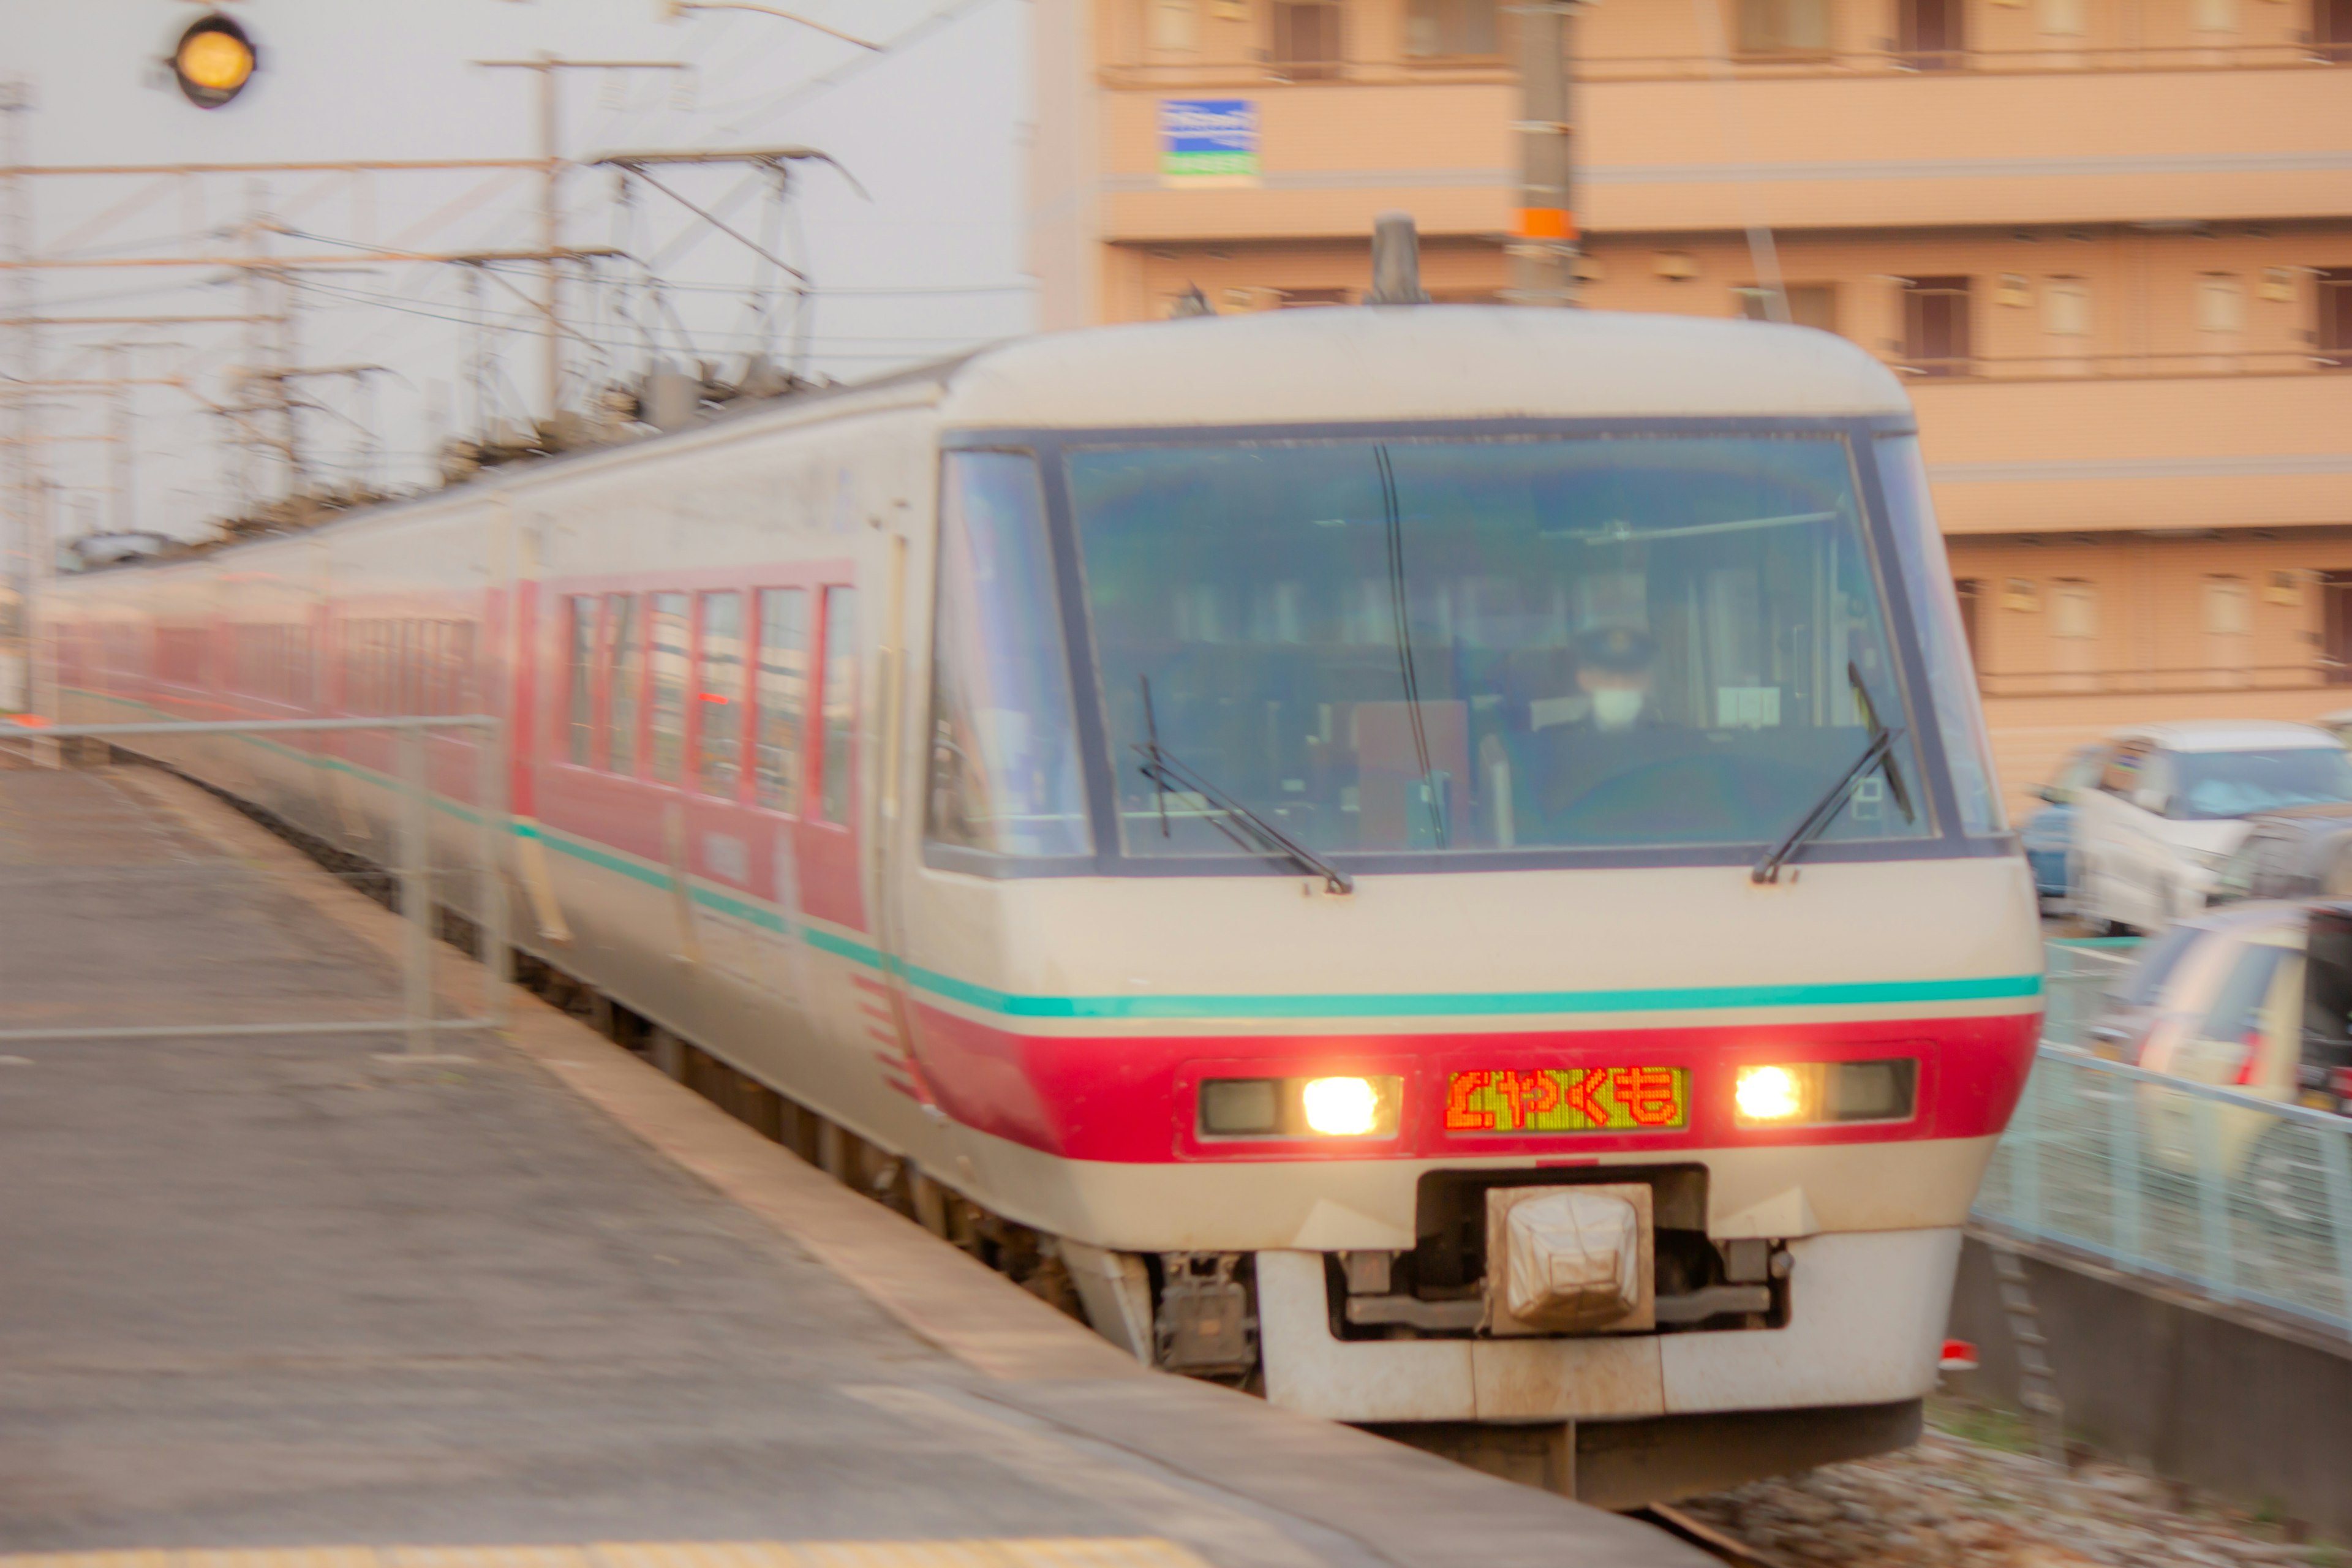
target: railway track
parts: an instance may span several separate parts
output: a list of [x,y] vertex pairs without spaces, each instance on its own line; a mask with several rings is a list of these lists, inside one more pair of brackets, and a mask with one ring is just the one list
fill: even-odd
[[1792,1568],[1786,1559],[1750,1545],[1678,1509],[1664,1504],[1653,1504],[1633,1511],[1633,1516],[1645,1521],[1738,1568]]

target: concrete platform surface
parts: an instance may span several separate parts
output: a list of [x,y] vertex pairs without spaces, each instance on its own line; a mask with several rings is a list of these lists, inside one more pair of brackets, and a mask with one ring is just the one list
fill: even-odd
[[[422,1067],[395,1060],[397,1037],[293,1035],[0,1044],[0,1547],[7,1568],[800,1568],[803,1564],[1302,1568],[1314,1564],[1690,1564],[1710,1561],[1657,1531],[1213,1387],[1143,1372],[1079,1326],[894,1214],[851,1194],[577,1023],[518,992],[507,1037],[451,1041],[470,1060]],[[397,921],[215,799],[163,773],[134,768],[0,773],[0,1028],[356,1018],[393,1009]],[[436,958],[456,1012],[479,973],[445,949]]]

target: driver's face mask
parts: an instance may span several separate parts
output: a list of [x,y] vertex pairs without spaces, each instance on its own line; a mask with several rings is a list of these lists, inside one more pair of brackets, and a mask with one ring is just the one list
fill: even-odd
[[1603,730],[1619,730],[1630,727],[1637,721],[1644,703],[1644,693],[1636,687],[1601,687],[1591,693],[1595,727]]

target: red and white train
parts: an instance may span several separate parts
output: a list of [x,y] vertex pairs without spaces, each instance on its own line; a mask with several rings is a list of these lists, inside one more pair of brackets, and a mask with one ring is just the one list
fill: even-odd
[[[1041,337],[863,387],[774,401],[685,433],[509,470],[293,535],[62,580],[43,610],[64,720],[490,712],[508,721],[518,944],[984,1208],[1052,1237],[1097,1328],[1160,1365],[1250,1381],[1276,1403],[1463,1451],[1569,1432],[1579,1493],[1627,1503],[1906,1441],[1934,1376],[1964,1215],[2032,1058],[2042,989],[2033,887],[2001,812],[1906,396],[1884,368],[1831,336],[1759,324],[1482,307],[1381,307],[1177,321]],[[394,832],[384,736],[159,742],[182,764],[363,857]],[[432,748],[448,831],[466,832],[476,742],[454,731]]]

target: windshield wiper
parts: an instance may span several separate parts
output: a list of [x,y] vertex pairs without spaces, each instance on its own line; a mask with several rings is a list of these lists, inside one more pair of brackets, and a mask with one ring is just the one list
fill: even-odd
[[[1148,678],[1142,681],[1149,739],[1133,748],[1145,758],[1139,770],[1160,794],[1160,809],[1163,836],[1168,834],[1165,795],[1168,792],[1196,794],[1230,820],[1211,819],[1212,825],[1244,851],[1270,852],[1324,879],[1328,891],[1339,894],[1352,893],[1352,879],[1292,839],[1255,811],[1223,792],[1167,751],[1158,741]],[[1234,824],[1258,841],[1254,847]]]
[[1916,819],[1909,795],[1891,752],[1903,729],[1887,729],[1880,719],[1856,665],[1849,661],[1849,679],[1871,737],[1863,752],[1814,804],[1790,832],[1761,858],[1751,870],[1751,881],[1759,884],[1777,883],[1781,867],[1809,842],[1826,829],[1860,780],[1875,767],[1882,768],[1892,796],[1908,822]]

